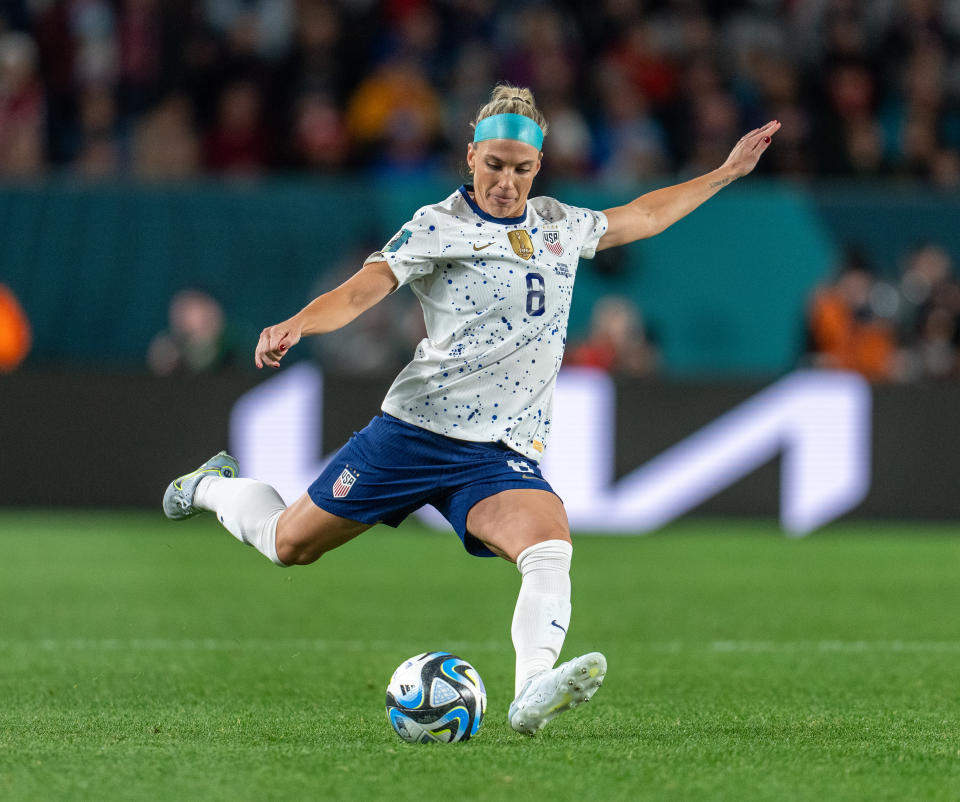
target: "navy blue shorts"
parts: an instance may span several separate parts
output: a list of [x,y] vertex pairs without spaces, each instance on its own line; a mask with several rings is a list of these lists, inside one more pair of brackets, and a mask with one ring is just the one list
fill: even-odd
[[466,518],[472,506],[480,500],[506,489],[531,488],[555,492],[542,476],[538,464],[500,443],[482,443],[458,440],[428,431],[384,413],[373,419],[360,433],[354,433],[307,491],[315,504],[332,514],[364,523],[383,523],[396,527],[410,514],[425,504],[431,504],[450,522],[469,553],[478,556],[495,556],[481,541],[466,531]]

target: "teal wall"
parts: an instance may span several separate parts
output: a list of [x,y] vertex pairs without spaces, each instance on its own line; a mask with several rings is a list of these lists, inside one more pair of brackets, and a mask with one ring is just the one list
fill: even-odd
[[[593,300],[607,292],[623,293],[636,300],[659,337],[667,367],[675,374],[758,374],[784,371],[795,365],[802,343],[803,306],[810,289],[833,270],[836,250],[810,196],[789,187],[755,181],[732,186],[662,234],[627,246],[628,264],[622,275],[610,278],[591,276],[585,281],[578,280],[574,324],[578,329],[586,323]],[[631,200],[630,193],[579,192],[571,188],[560,197],[587,207],[604,208]]]
[[912,186],[896,182],[882,183],[856,183],[818,184],[814,196],[818,212],[834,239],[855,246],[863,252],[880,275],[895,281],[900,272],[904,255],[915,246],[927,242],[937,242],[950,251],[956,267],[960,267],[960,193],[956,190],[918,190]]
[[0,279],[10,284],[20,297],[35,328],[34,362],[142,362],[152,335],[165,328],[168,301],[178,289],[197,285],[221,299],[236,336],[255,339],[262,327],[300,307],[317,275],[335,263],[337,254],[383,227],[367,213],[368,194],[356,185],[309,184],[149,186],[97,186],[54,183],[34,188],[0,189]]
[[[186,185],[83,184],[58,181],[25,187],[0,186],[0,280],[10,284],[21,298],[36,330],[33,364],[141,365],[151,336],[165,327],[167,303],[177,290],[192,285],[208,290],[224,303],[234,338],[252,347],[261,328],[294,312],[349,259],[356,259],[391,236],[419,205],[445,197],[459,182],[455,180],[380,184],[358,180],[197,183]],[[809,289],[833,270],[839,247],[849,235],[868,238],[880,217],[887,221],[875,238],[874,251],[894,269],[892,256],[923,236],[943,234],[952,248],[959,201],[900,192],[893,197],[866,187],[818,192],[753,179],[733,186],[660,236],[626,247],[621,274],[599,275],[587,261],[581,265],[571,320],[571,337],[584,334],[593,300],[607,292],[628,295],[638,303],[659,334],[667,368],[675,374],[763,374],[787,370],[794,365],[801,345],[802,310]],[[540,188],[571,203],[599,209],[618,204],[649,188],[594,189],[567,185]],[[909,218],[919,226],[902,225]]]

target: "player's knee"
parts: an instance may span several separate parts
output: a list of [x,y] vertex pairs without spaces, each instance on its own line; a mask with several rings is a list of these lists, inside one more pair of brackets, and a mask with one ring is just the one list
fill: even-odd
[[542,541],[553,540],[560,540],[568,543],[572,543],[572,540],[569,529],[566,525],[558,525],[543,533],[542,537]]
[[317,561],[325,551],[314,543],[284,539],[278,535],[276,543],[276,550],[278,558],[286,566],[307,565]]
[[557,529],[543,530],[534,534],[523,541],[523,548],[521,550],[534,546],[542,546],[546,544],[554,545],[558,542],[572,545],[572,541],[567,529]]
[[490,548],[500,555],[512,562],[516,562],[520,554],[530,548],[544,544],[553,544],[559,541],[568,544],[572,544],[568,530],[560,528],[556,529],[544,529],[522,533],[515,537],[511,538],[507,541],[496,544],[486,543]]
[[545,520],[541,519],[531,522],[530,526],[519,532],[527,545],[532,545],[549,541],[564,541],[568,543],[572,542],[568,525],[563,521]]

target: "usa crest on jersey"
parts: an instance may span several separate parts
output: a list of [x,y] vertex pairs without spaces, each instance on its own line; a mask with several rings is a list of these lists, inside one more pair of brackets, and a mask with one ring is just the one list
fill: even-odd
[[342,472],[332,486],[332,492],[334,497],[339,498],[345,497],[357,480],[359,473],[351,470],[348,466]]
[[542,233],[543,238],[546,248],[554,254],[560,257],[563,253],[563,248],[560,242],[560,235],[559,231],[553,230],[544,230]]

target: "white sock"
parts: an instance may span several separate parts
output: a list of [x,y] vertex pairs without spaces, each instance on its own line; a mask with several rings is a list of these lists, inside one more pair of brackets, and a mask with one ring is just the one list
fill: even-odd
[[570,621],[571,609],[570,599],[571,587],[569,575],[573,545],[563,540],[549,540],[534,545],[521,552],[516,563],[523,578],[513,619],[511,632],[516,654],[515,694],[519,694],[521,688],[528,678],[537,673],[552,668],[559,656]]
[[215,512],[222,525],[237,539],[254,547],[277,565],[284,566],[277,556],[276,545],[277,522],[286,505],[275,489],[268,484],[247,478],[204,477],[199,482],[194,495],[194,507]]

